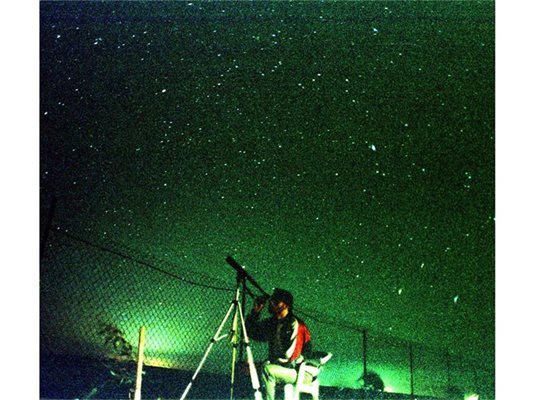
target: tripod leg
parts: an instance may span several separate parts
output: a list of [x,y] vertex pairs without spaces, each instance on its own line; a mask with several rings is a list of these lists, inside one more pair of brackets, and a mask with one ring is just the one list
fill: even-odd
[[194,381],[204,364],[214,344],[223,338],[228,335],[219,336],[223,328],[231,314],[233,309],[236,305],[234,301],[233,301],[230,306],[225,316],[212,339],[211,338],[210,343],[206,351],[191,380],[187,386],[184,392],[180,398],[180,400],[184,400],[192,386]]
[[[234,400],[234,394],[235,374],[237,357],[238,343],[238,307],[235,307],[231,331],[232,339],[231,337],[232,349],[232,356],[231,375],[230,398],[230,400]],[[239,303],[235,300],[234,305]],[[239,295],[239,292],[236,294]]]
[[252,386],[255,391],[254,396],[255,400],[262,400],[262,395],[260,389],[260,384],[255,364],[254,363],[253,355],[250,346],[250,342],[247,333],[242,308],[240,303],[238,303],[237,306],[239,312],[244,341],[246,349],[247,357],[248,364],[250,373]]

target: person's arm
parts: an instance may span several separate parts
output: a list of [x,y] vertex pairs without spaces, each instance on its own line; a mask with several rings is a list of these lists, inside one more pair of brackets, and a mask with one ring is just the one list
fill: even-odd
[[250,314],[246,317],[245,324],[246,329],[249,337],[254,340],[265,342],[269,340],[270,333],[267,320],[260,320],[260,313],[264,307],[265,303],[262,298],[257,298],[259,299],[255,299],[254,306]]

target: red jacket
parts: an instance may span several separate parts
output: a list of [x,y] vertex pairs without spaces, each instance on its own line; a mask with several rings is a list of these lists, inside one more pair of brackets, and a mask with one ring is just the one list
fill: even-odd
[[262,320],[259,319],[259,313],[252,312],[246,319],[246,326],[248,335],[255,340],[269,343],[269,361],[286,366],[293,366],[300,361],[301,356],[305,356],[311,353],[311,335],[305,323],[291,313],[281,320],[274,317]]

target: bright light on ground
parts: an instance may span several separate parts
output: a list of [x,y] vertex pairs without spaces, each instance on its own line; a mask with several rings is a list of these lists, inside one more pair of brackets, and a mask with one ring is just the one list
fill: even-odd
[[464,400],[479,400],[479,395],[477,394],[468,394],[464,396]]

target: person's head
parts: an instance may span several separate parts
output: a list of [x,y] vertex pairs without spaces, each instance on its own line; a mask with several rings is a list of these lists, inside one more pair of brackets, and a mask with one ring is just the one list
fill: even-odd
[[289,291],[277,288],[275,288],[270,298],[269,303],[269,311],[270,313],[279,317],[284,317],[292,310],[293,306],[293,295]]

